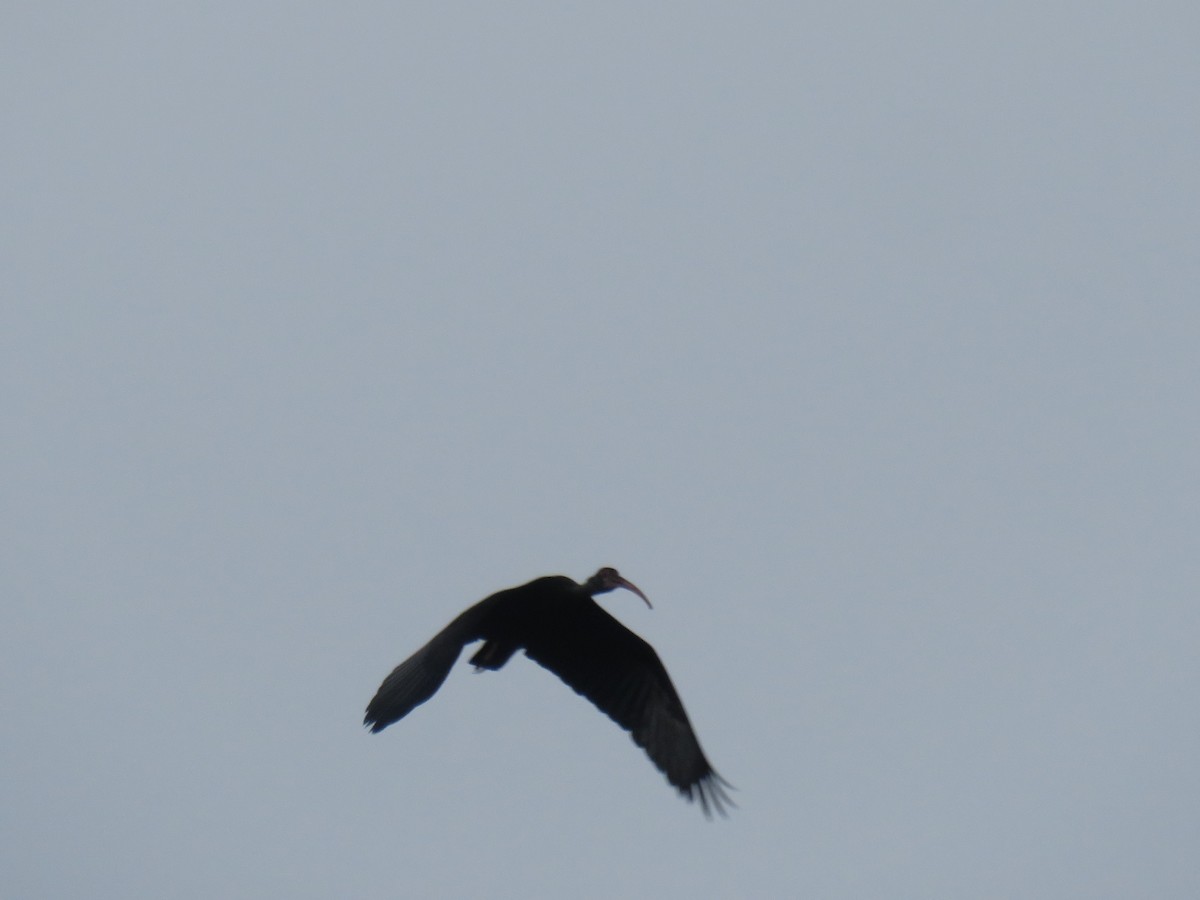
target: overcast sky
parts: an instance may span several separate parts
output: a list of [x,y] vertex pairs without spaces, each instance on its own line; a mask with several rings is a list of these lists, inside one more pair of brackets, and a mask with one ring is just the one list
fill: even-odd
[[[0,42],[4,94],[0,485],[0,895],[13,898],[436,897],[1192,898],[1200,894],[1200,163],[1198,13],[1194,3],[618,4],[8,4]],[[738,788],[733,816],[710,822],[672,790],[625,734],[545,671],[519,655],[501,672],[474,676],[463,659],[435,699],[377,737],[361,729],[362,710],[385,674],[472,601],[545,573],[583,577],[616,565],[656,606],[619,591],[602,603],[660,651],[712,762]]]

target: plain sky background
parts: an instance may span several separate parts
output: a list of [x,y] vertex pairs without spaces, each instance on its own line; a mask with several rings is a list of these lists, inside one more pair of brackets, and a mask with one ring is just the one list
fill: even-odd
[[[434,897],[1192,898],[1200,894],[1200,363],[1200,13],[1195,3],[706,3],[11,3],[3,15],[0,591],[0,895],[13,898]],[[461,661],[436,699],[378,737],[361,729],[361,711],[384,675],[471,601],[544,573],[582,577],[614,564],[656,603],[652,613],[626,592],[602,602],[661,652],[712,762],[738,789],[733,817],[711,822],[680,799],[620,730],[528,659],[478,677]]]

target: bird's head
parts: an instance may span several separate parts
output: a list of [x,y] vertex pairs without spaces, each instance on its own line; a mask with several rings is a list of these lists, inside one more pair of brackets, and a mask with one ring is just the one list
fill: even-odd
[[653,608],[647,597],[636,585],[622,577],[616,569],[611,567],[605,567],[600,569],[585,583],[584,588],[590,596],[611,591],[617,588],[624,588],[634,593],[642,599],[648,607]]

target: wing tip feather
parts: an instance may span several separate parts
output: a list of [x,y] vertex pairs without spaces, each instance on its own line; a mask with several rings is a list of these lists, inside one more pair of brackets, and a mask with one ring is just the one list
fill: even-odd
[[730,809],[739,808],[726,791],[737,789],[714,770],[711,769],[691,784],[679,787],[680,792],[691,802],[698,802],[706,818],[712,820],[714,812],[724,818],[728,818]]

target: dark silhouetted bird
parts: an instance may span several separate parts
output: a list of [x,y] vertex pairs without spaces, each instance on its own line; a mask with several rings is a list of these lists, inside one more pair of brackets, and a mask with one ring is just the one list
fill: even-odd
[[707,761],[668,674],[652,647],[611,616],[594,601],[592,596],[623,587],[635,593],[651,606],[643,592],[613,569],[606,566],[581,585],[564,576],[548,576],[493,594],[466,610],[386,678],[367,708],[364,723],[377,733],[434,695],[466,644],[479,640],[485,641],[469,661],[478,669],[499,670],[518,649],[560,678],[626,730],[668,780],[689,800],[698,800],[707,816],[732,804],[724,790],[728,786]]

